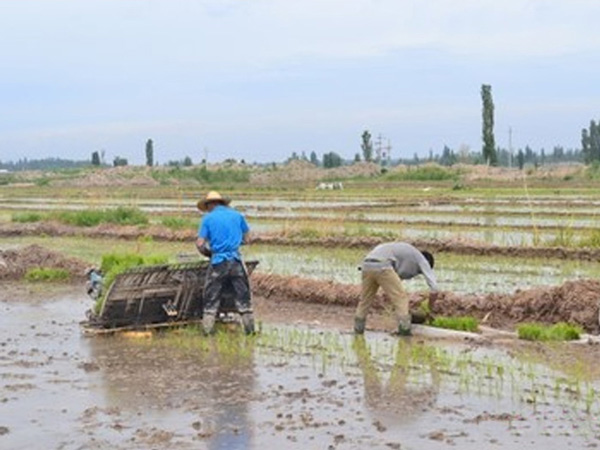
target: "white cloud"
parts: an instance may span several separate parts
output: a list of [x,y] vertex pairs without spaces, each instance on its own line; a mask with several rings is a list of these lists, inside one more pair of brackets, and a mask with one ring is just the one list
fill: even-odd
[[[479,141],[479,85],[484,82],[493,83],[499,121],[519,129],[519,122],[559,123],[558,116],[570,114],[569,120],[587,124],[600,96],[595,82],[599,71],[600,34],[594,32],[600,12],[600,1],[591,0],[315,0],[0,0],[0,116],[0,146],[32,148],[45,141],[61,142],[61,148],[82,147],[87,142],[118,146],[152,136],[182,134],[198,141],[206,134],[227,143],[233,128],[238,140],[271,132],[279,142],[294,138],[308,130],[343,130],[348,134],[367,125],[397,131],[404,138],[427,136],[433,121],[444,122],[450,132],[468,122],[475,131],[461,141]],[[572,67],[558,67],[567,56]],[[560,142],[559,125],[552,130]]]
[[600,13],[600,2],[593,0],[504,0],[429,0],[319,0],[287,1],[275,0],[202,1],[190,0],[151,1],[93,0],[79,1],[22,0],[0,3],[0,24],[4,37],[0,53],[32,67],[54,61],[71,64],[70,70],[107,67],[122,70],[124,77],[138,70],[130,64],[144,65],[177,63],[192,69],[212,71],[222,68],[241,67],[256,69],[300,58],[353,58],[380,55],[404,49],[427,48],[479,57],[532,57],[575,52],[592,52],[600,50],[600,35],[593,32]]

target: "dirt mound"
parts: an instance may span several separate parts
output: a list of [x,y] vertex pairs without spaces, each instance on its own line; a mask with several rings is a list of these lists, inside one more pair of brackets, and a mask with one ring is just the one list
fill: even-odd
[[600,290],[600,281],[592,280],[578,280],[567,282],[560,286],[517,291],[511,295],[489,294],[485,296],[460,296],[449,292],[442,293],[432,307],[433,313],[451,316],[470,315],[482,319],[486,316],[486,322],[493,326],[501,328],[512,328],[516,323],[531,322],[552,323],[567,322],[581,325],[586,331],[596,334],[600,333],[599,318]]
[[284,165],[276,166],[264,171],[251,173],[251,183],[255,185],[269,185],[278,184],[289,185],[289,183],[298,183],[302,184],[311,183],[315,183],[320,180],[343,179],[359,176],[374,176],[380,174],[381,170],[380,166],[374,163],[366,162],[361,162],[329,169],[318,167],[308,161],[294,160]]
[[[256,295],[273,300],[282,300],[329,305],[334,305],[354,307],[358,304],[361,294],[361,286],[354,284],[344,284],[331,281],[314,280],[297,277],[284,276],[272,274],[254,273],[252,277],[252,290]],[[416,309],[429,295],[421,293],[411,293],[410,298],[411,308]],[[373,308],[380,309],[387,308],[390,304],[380,290],[373,304]]]
[[266,298],[291,300],[301,302],[306,302],[326,304],[333,304],[345,306],[355,306],[360,298],[360,286],[337,283],[330,281],[313,280],[297,277],[293,277],[270,274],[254,273],[252,276],[252,289],[254,293]]
[[153,178],[150,173],[151,168],[127,167],[116,167],[112,168],[103,168],[85,172],[84,176],[63,180],[55,180],[51,183],[54,186],[100,187],[109,186],[156,186],[160,183]]
[[68,271],[72,280],[83,280],[85,277],[84,272],[87,265],[85,262],[74,258],[69,258],[38,245],[31,245],[20,249],[0,251],[0,280],[14,280],[22,278],[31,268],[46,268],[63,269]]
[[[588,332],[596,334],[600,332],[599,319],[600,281],[592,280],[568,281],[559,287],[540,288],[518,291],[511,295],[490,294],[481,296],[473,295],[459,295],[449,292],[441,292],[431,308],[434,315],[453,316],[473,316],[494,327],[506,329],[513,328],[517,323],[530,322],[552,323],[563,322],[578,324]],[[266,298],[292,301],[355,307],[360,299],[361,286],[342,284],[329,281],[312,280],[268,274],[254,273],[252,277],[252,287],[255,294]],[[411,309],[416,309],[428,296],[422,293],[411,293],[410,298]],[[374,308],[381,309],[390,304],[383,295],[379,294],[374,304]]]
[[559,179],[563,179],[568,176],[573,176],[580,175],[585,167],[582,163],[569,163],[565,164],[551,164],[538,167],[526,167],[523,171],[516,167],[509,168],[505,167],[494,167],[483,165],[473,165],[457,164],[452,167],[459,170],[463,173],[463,178],[467,181],[489,180],[492,179],[502,181],[519,181],[524,184],[527,179],[546,179],[550,178]]

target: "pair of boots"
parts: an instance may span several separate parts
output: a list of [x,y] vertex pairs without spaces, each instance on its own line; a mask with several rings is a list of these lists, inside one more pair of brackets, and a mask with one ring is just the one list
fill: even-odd
[[[411,336],[411,317],[409,313],[409,315],[400,317],[398,323],[397,334],[401,336]],[[366,318],[355,317],[354,324],[354,333],[360,335],[364,334],[366,323]]]
[[[241,315],[242,324],[246,335],[250,335],[255,333],[255,326],[254,322],[253,313],[245,313]],[[204,314],[202,321],[203,330],[205,335],[209,335],[213,333],[214,330],[215,320],[216,319],[214,314]]]

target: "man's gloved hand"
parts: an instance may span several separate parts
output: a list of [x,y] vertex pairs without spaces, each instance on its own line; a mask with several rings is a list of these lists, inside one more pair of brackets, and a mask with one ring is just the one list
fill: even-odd
[[205,241],[202,245],[197,247],[199,252],[203,255],[209,258],[212,256],[212,252],[208,243],[206,242]]

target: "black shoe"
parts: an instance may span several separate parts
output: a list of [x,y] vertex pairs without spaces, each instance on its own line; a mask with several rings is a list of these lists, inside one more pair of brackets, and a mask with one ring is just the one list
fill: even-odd
[[354,332],[355,334],[360,335],[364,334],[366,323],[366,319],[363,319],[355,317],[354,322]]

